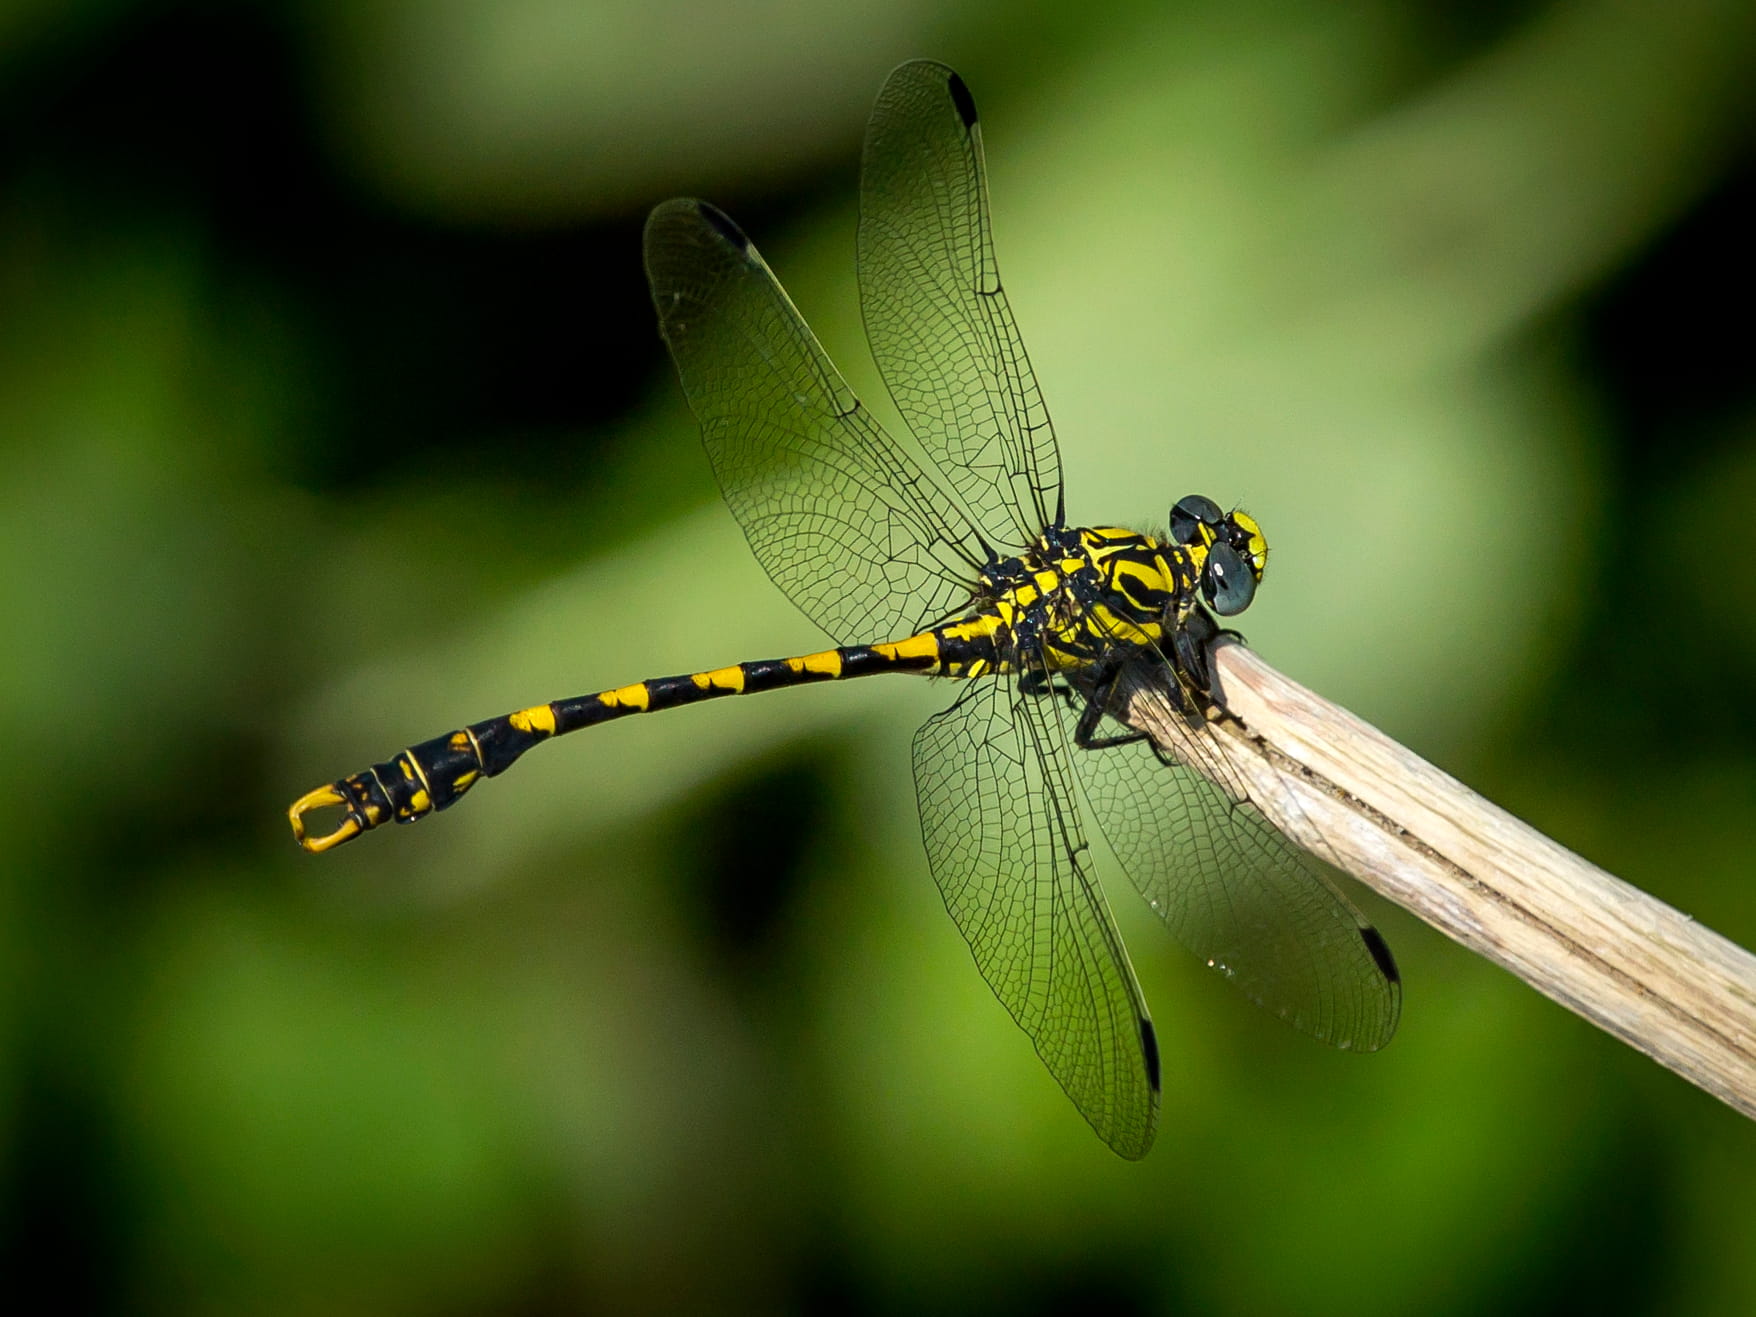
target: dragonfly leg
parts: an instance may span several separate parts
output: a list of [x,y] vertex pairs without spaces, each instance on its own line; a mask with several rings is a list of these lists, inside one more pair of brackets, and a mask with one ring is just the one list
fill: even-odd
[[1097,728],[1109,710],[1116,683],[1124,665],[1121,659],[1111,658],[1102,661],[1092,669],[1089,687],[1082,691],[1069,684],[1062,690],[1069,707],[1079,710],[1079,718],[1074,730],[1074,742],[1078,748],[1088,750],[1112,748],[1148,739],[1146,733],[1137,731],[1116,734],[1100,735]]

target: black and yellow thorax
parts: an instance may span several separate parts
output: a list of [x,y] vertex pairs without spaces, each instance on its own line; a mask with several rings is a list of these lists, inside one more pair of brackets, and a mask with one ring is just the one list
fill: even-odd
[[1050,526],[1021,555],[996,560],[980,573],[969,614],[933,632],[940,643],[939,676],[974,677],[1039,669],[1062,671],[1086,666],[1118,647],[1136,647],[1158,643],[1167,628],[1176,626],[1195,603],[1207,546],[1170,544],[1141,533],[1113,527],[1083,528]]

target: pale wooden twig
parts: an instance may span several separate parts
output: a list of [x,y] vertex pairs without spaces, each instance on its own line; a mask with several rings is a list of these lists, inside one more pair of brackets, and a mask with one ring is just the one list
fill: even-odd
[[1308,849],[1748,1116],[1756,1116],[1756,956],[1652,897],[1579,858],[1354,717],[1285,678],[1240,644],[1222,641],[1213,651],[1217,689],[1234,718],[1193,731],[1156,687],[1138,679],[1119,689],[1122,720],[1194,767],[1210,757],[1181,750],[1190,736],[1217,736],[1227,742],[1229,769],[1242,775],[1249,795],[1274,825]]

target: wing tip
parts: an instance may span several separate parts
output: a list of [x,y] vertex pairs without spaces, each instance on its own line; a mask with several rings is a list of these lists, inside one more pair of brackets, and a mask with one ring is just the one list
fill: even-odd
[[707,201],[696,201],[694,205],[697,212],[705,223],[723,239],[746,254],[752,249],[751,241],[738,225],[722,210]]
[[954,106],[966,129],[975,127],[978,121],[978,116],[973,97],[961,76],[954,71],[947,69],[947,88]]
[[1388,945],[1376,928],[1370,925],[1362,925],[1359,930],[1360,937],[1380,971],[1391,984],[1401,986],[1400,974]]

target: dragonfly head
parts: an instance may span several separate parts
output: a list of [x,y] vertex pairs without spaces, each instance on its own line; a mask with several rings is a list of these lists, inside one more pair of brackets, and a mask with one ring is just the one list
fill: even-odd
[[1170,535],[1175,544],[1200,551],[1200,589],[1206,603],[1220,616],[1234,616],[1250,605],[1266,567],[1267,543],[1255,519],[1236,509],[1224,514],[1212,500],[1196,494],[1180,499],[1170,513]]

